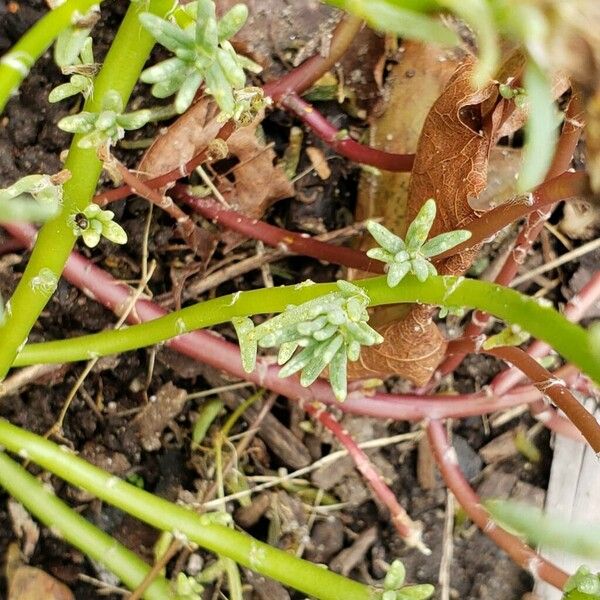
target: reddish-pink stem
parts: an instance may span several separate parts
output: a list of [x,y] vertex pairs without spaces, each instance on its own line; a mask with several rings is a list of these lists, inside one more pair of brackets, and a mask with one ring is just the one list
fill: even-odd
[[[563,311],[565,316],[572,321],[577,321],[581,319],[587,311],[600,297],[600,270],[594,273],[591,278],[581,290],[568,302]],[[524,378],[523,374],[517,369],[513,368],[502,372],[493,380],[491,386],[495,393],[499,394],[503,394],[511,389]],[[540,341],[535,341],[529,347],[527,351],[529,355],[535,358],[540,358],[552,352],[552,348],[545,343]]]
[[13,238],[0,242],[0,256],[19,250],[24,249],[25,245],[19,241]]
[[430,554],[429,550],[423,543],[421,537],[422,528],[420,524],[413,521],[401,505],[392,491],[384,481],[382,476],[370,460],[367,454],[360,448],[352,437],[323,405],[307,403],[302,407],[334,435],[337,440],[343,445],[354,462],[356,467],[370,487],[373,493],[389,510],[393,524],[400,536],[408,546],[417,548],[426,554]]
[[214,223],[219,224],[251,238],[260,240],[273,247],[284,247],[293,252],[333,263],[347,266],[374,273],[383,273],[383,263],[368,258],[364,252],[316,240],[305,234],[300,234],[271,225],[257,219],[251,219],[238,212],[224,208],[212,198],[197,198],[187,193],[187,187],[179,184],[173,189],[172,194],[176,199],[186,203],[195,211]]
[[575,397],[567,387],[565,382],[547,370],[525,351],[517,347],[505,346],[486,349],[482,344],[481,336],[477,338],[463,338],[448,343],[448,352],[471,353],[483,353],[500,358],[516,367],[545,395],[551,398],[554,403],[558,406],[581,433],[596,453],[600,452],[600,426],[593,415],[589,413]]
[[496,525],[482,505],[480,499],[468,483],[459,465],[455,450],[449,443],[443,423],[437,420],[432,420],[428,426],[428,435],[434,457],[446,484],[470,518],[483,532],[508,554],[514,562],[537,578],[538,577],[559,589],[563,589],[568,577],[566,573],[542,557],[516,537]]
[[271,97],[277,104],[283,98],[291,93],[301,94],[308,89],[322,76],[326,73],[340,60],[363,26],[362,21],[350,15],[345,15],[337,26],[331,37],[326,55],[316,54],[288,73],[274,81],[266,83],[263,87],[265,95]]
[[[574,92],[565,114],[565,122],[552,163],[546,176],[546,180],[554,178],[568,169],[581,134],[583,107],[580,96]],[[528,253],[541,232],[546,221],[551,211],[541,212],[536,211],[528,216],[515,241],[512,251],[508,254],[500,271],[495,280],[500,285],[508,286],[513,279]],[[477,337],[490,322],[490,316],[481,311],[474,311],[470,321],[464,332],[464,337]],[[457,354],[446,358],[438,370],[440,376],[444,376],[455,371],[464,359],[464,355]]]
[[[303,388],[296,377],[282,378],[278,376],[279,368],[267,359],[260,360],[254,372],[247,374],[242,368],[238,346],[209,331],[196,331],[170,340],[167,345],[193,359],[296,400],[306,402],[318,402],[338,406],[346,412],[388,419],[418,421],[427,418],[460,418],[485,414],[536,401],[542,397],[541,393],[531,385],[521,386],[509,393],[499,396],[492,394],[490,390],[472,394],[442,396],[438,395],[388,394],[363,390],[360,384],[351,385],[348,397],[342,405],[336,401],[328,383],[321,379],[308,388]],[[120,315],[130,303],[132,290],[79,254],[73,252],[68,260],[63,276],[90,297]],[[167,313],[163,308],[149,300],[141,299],[136,302],[135,309],[129,314],[128,322],[133,324],[155,319]],[[6,224],[6,229],[19,240],[29,245],[33,242],[36,234],[35,228],[26,225]],[[555,376],[567,378],[566,374],[559,370]]]
[[[209,147],[205,147],[186,163],[165,173],[144,181],[145,185],[153,189],[161,188],[167,186],[175,181],[192,173],[194,169],[203,163],[209,161],[211,157]],[[100,206],[104,206],[110,203],[126,197],[134,193],[131,185],[126,184],[116,188],[99,193],[94,197],[93,201]],[[215,139],[227,140],[235,130],[235,124],[231,121],[227,121],[221,128],[217,134]]]
[[467,241],[437,256],[435,261],[443,259],[477,245],[493,236],[507,225],[536,212],[546,213],[549,206],[561,200],[567,200],[575,197],[587,195],[589,191],[589,180],[586,172],[567,172],[540,185],[526,198],[521,201],[510,201],[485,213],[479,218],[464,226],[472,235]]
[[586,410],[561,380],[555,377],[526,352],[516,347],[500,347],[484,351],[487,353],[499,357],[517,367],[528,377],[541,392],[549,396],[579,430],[596,453],[600,452],[600,426],[595,417]]
[[332,124],[314,107],[294,93],[290,93],[281,100],[281,106],[293,113],[309,126],[315,135],[322,140],[331,148],[339,154],[355,162],[376,167],[383,170],[398,172],[410,172],[414,163],[414,154],[394,154],[379,150],[355,141],[339,130]]

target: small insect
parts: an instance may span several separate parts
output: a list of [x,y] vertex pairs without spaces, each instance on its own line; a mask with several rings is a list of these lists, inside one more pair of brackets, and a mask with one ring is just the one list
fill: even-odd
[[80,212],[80,213],[76,214],[74,218],[74,220],[76,224],[81,230],[85,230],[89,227],[89,223],[88,219],[85,214]]

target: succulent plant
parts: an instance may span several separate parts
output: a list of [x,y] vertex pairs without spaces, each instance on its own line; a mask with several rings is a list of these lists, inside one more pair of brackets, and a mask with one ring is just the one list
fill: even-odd
[[265,348],[279,347],[278,364],[283,365],[278,376],[287,377],[301,370],[300,384],[306,387],[311,385],[328,366],[329,379],[337,401],[343,401],[347,394],[347,360],[357,361],[362,347],[381,343],[384,338],[367,324],[369,317],[367,310],[370,300],[365,291],[347,281],[337,281],[338,290],[297,306],[291,305],[281,314],[255,327],[250,318],[237,318],[233,320],[240,344],[243,366],[246,372],[251,372],[255,366],[258,347]]
[[[163,99],[176,93],[175,108],[181,114],[191,105],[200,86],[204,83],[206,92],[214,98],[226,118],[235,118],[245,111],[249,93],[243,93],[246,83],[245,69],[256,71],[261,68],[248,59],[237,54],[228,40],[247,22],[248,10],[244,4],[236,4],[217,21],[215,3],[211,0],[199,0],[186,5],[184,9],[192,22],[184,27],[150,13],[141,13],[140,22],[156,39],[159,43],[176,55],[147,69],[141,75],[141,81],[152,84],[152,95]],[[256,87],[250,96],[255,103],[257,96]]]
[[48,96],[48,100],[52,103],[58,102],[81,93],[86,98],[92,94],[93,88],[93,77],[96,71],[96,67],[94,60],[92,45],[92,38],[86,37],[78,58],[74,64],[62,67],[63,74],[71,74],[69,82],[59,85],[53,89]]
[[81,236],[84,242],[88,247],[92,248],[98,245],[99,241],[103,237],[117,244],[125,244],[127,241],[127,235],[123,228],[117,223],[113,221],[114,215],[113,211],[103,210],[95,204],[89,204],[83,211],[70,217],[70,224],[76,236]]
[[152,115],[151,111],[146,109],[136,111],[129,113],[123,113],[124,103],[119,93],[111,89],[104,97],[102,103],[102,110],[98,112],[83,112],[65,117],[59,121],[58,127],[67,132],[84,134],[77,144],[82,148],[98,148],[105,144],[112,145],[124,137],[125,130],[134,130],[138,129],[147,123]]
[[377,222],[371,220],[367,224],[367,228],[380,247],[371,249],[367,252],[368,256],[387,264],[387,282],[390,287],[396,287],[408,273],[413,273],[419,281],[424,282],[431,275],[437,275],[437,270],[429,259],[450,249],[470,238],[471,232],[464,230],[453,231],[441,234],[427,241],[436,213],[436,205],[434,199],[429,199],[424,204],[407,230],[406,241],[402,239]]

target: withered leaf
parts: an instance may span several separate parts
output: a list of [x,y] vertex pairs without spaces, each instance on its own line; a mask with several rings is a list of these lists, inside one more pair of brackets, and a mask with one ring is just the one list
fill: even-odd
[[[429,110],[441,93],[463,56],[459,50],[443,49],[430,44],[409,41],[404,44],[400,61],[391,71],[385,90],[386,103],[383,112],[374,118],[370,131],[370,144],[379,149],[397,153],[412,153],[416,151],[421,131]],[[419,333],[410,330],[419,315],[413,315],[413,319],[405,321],[406,307],[380,307],[373,318],[383,324],[374,326],[386,339],[381,346],[366,347],[362,350],[360,363],[351,363],[349,370],[349,378],[401,376],[419,385],[425,384],[444,355],[445,341],[428,315],[419,320]],[[377,176],[366,173],[361,177],[356,214],[357,220],[382,217],[385,226],[396,233],[403,234],[405,230],[410,174],[382,172]],[[360,248],[366,250],[374,246],[370,236],[364,236]],[[352,278],[363,277],[364,273],[353,271],[348,275]]]
[[[236,208],[248,216],[260,218],[271,204],[280,199],[294,195],[293,186],[286,176],[282,168],[274,163],[276,156],[272,148],[266,145],[257,135],[257,129],[260,123],[260,116],[251,125],[237,129],[226,141],[230,155],[239,161],[233,168],[229,175],[233,181],[226,177],[220,177],[217,186],[225,198]],[[215,138],[222,125],[217,119],[218,112],[214,103],[209,98],[203,97],[182,115],[157,138],[144,155],[139,165],[139,170],[147,176],[156,176],[183,165],[204,148]]]
[[9,584],[9,589],[8,600],[74,600],[74,596],[68,587],[40,569],[27,566],[20,566],[14,573]]
[[447,343],[444,337],[432,321],[430,308],[426,306],[415,306],[405,318],[375,327],[384,338],[384,342],[378,346],[367,347],[362,349],[359,361],[349,364],[348,375],[350,379],[377,378],[386,378],[393,375],[400,375],[412,381],[418,386],[426,384],[444,356]]

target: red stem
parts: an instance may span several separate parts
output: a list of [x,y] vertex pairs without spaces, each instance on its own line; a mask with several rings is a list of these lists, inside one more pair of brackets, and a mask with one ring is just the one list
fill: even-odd
[[345,15],[337,26],[330,39],[330,45],[326,56],[316,54],[282,77],[263,86],[265,95],[271,97],[276,103],[286,96],[291,93],[301,94],[308,89],[321,77],[326,73],[340,60],[363,26],[362,21],[350,15]]
[[[387,419],[417,421],[427,418],[460,418],[485,414],[539,400],[543,395],[531,385],[521,386],[499,397],[488,390],[472,394],[442,396],[438,395],[388,394],[363,390],[360,383],[352,385],[347,400],[342,404],[336,401],[327,382],[320,380],[308,388],[301,387],[297,378],[278,378],[279,368],[268,359],[261,360],[253,373],[247,375],[242,368],[238,346],[209,331],[200,330],[170,340],[167,345],[193,359],[221,370],[235,377],[247,380],[298,401],[323,403],[337,406],[345,412]],[[120,315],[128,305],[133,291],[82,256],[73,252],[68,260],[64,273],[65,279],[107,308]],[[129,313],[128,322],[133,324],[155,319],[167,313],[162,307],[148,300],[140,299],[135,303],[135,309]],[[8,224],[4,227],[18,239],[29,245],[35,240],[36,229],[27,225]],[[569,378],[570,373],[566,367],[556,372],[557,377]]]
[[383,273],[383,263],[368,258],[365,253],[351,248],[338,246],[313,239],[306,234],[301,234],[273,226],[257,219],[251,219],[238,212],[224,208],[212,198],[198,198],[187,193],[187,187],[178,183],[173,190],[173,195],[176,199],[184,202],[205,218],[254,239],[260,240],[273,247],[285,247],[289,251],[322,260],[374,273]]
[[588,412],[562,382],[543,367],[533,358],[529,354],[517,347],[500,347],[484,351],[487,353],[499,357],[519,368],[534,384],[541,392],[550,397],[553,401],[565,414],[579,430],[596,453],[600,452],[600,426],[594,416]]
[[467,241],[437,256],[436,261],[443,259],[478,245],[493,236],[507,225],[537,211],[546,214],[549,206],[559,201],[589,194],[589,181],[586,172],[567,172],[544,183],[537,187],[528,198],[521,201],[510,201],[485,213],[479,218],[463,227],[473,234]]
[[[163,174],[144,181],[145,185],[151,188],[155,189],[164,187],[175,181],[192,173],[196,167],[206,162],[210,159],[210,148],[207,146],[185,164],[175,168]],[[131,186],[126,184],[117,188],[105,191],[96,195],[92,200],[100,206],[105,206],[110,203],[126,197],[130,195],[134,192]],[[235,125],[232,121],[228,121],[220,129],[215,138],[225,141],[230,137],[235,130]]]
[[600,426],[593,415],[588,412],[570,391],[562,380],[539,364],[534,358],[518,347],[504,346],[487,349],[482,347],[483,335],[476,338],[462,338],[448,343],[448,352],[471,353],[483,353],[500,358],[516,367],[533,382],[536,387],[545,395],[551,398],[581,433],[596,453],[600,452]]
[[[581,121],[584,109],[579,94],[574,93],[570,101],[565,114],[565,121],[553,160],[545,179],[549,180],[559,175],[568,169],[580,137],[582,128]],[[515,241],[512,251],[508,254],[502,267],[494,282],[507,287],[513,279],[528,253],[540,234],[547,219],[549,212],[534,212],[528,216]],[[482,333],[491,320],[490,316],[481,311],[474,311],[470,321],[463,334],[466,337],[475,337]],[[447,357],[438,370],[440,376],[444,376],[455,371],[463,360],[465,355],[458,354],[451,357]]]
[[367,454],[360,448],[352,437],[326,409],[324,405],[305,404],[303,408],[329,430],[346,449],[353,460],[356,467],[370,487],[374,495],[387,507],[390,512],[393,524],[400,536],[408,546],[417,548],[428,556],[431,552],[423,543],[421,537],[422,527],[420,523],[413,521],[404,509],[398,502],[396,496],[384,481],[382,476],[371,462]]
[[563,589],[568,577],[566,573],[542,557],[516,537],[496,525],[482,505],[480,499],[468,483],[459,465],[455,450],[449,443],[443,423],[437,420],[432,420],[428,426],[428,437],[436,462],[447,485],[470,518],[483,532],[508,554],[511,559],[522,568],[529,572],[536,578],[540,578],[559,589]]
[[[584,316],[587,311],[600,297],[600,270],[594,273],[591,278],[581,290],[568,302],[563,311],[565,316],[572,321],[578,321]],[[522,372],[515,368],[511,368],[498,374],[492,382],[491,386],[494,392],[501,395],[512,389],[515,385],[524,379]],[[535,358],[540,358],[552,352],[552,348],[544,342],[536,340],[529,347],[527,351],[529,355]]]
[[281,100],[281,106],[293,113],[312,129],[313,133],[339,154],[355,162],[373,166],[383,170],[398,172],[411,172],[414,162],[414,154],[394,154],[379,150],[355,141],[339,130],[332,124],[317,110],[310,104],[302,99],[296,93],[290,93]]

